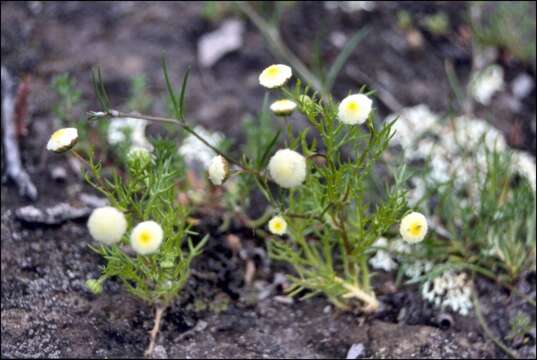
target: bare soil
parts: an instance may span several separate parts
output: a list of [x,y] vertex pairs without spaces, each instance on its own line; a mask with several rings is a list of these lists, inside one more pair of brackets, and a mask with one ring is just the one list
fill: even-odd
[[[31,89],[29,135],[20,139],[23,161],[39,191],[38,206],[52,205],[62,201],[75,202],[80,191],[92,192],[72,175],[65,183],[52,180],[49,165],[65,163],[62,157],[45,154],[43,150],[54,121],[51,106],[54,99],[49,87],[51,77],[68,70],[83,87],[85,99],[95,105],[89,80],[89,68],[100,63],[113,101],[120,102],[128,98],[129,76],[145,73],[153,96],[165,94],[159,61],[164,51],[172,74],[182,74],[188,65],[194,65],[187,98],[189,118],[207,127],[241,139],[241,118],[258,110],[264,93],[257,85],[257,72],[274,61],[260,35],[248,24],[243,49],[227,55],[208,71],[196,67],[196,47],[199,36],[219,26],[201,18],[201,3],[71,3],[2,2],[2,62],[17,78],[31,73]],[[270,264],[263,254],[263,242],[246,229],[231,227],[227,232],[240,235],[243,246],[249,250],[258,270],[253,285],[244,285],[245,262],[224,246],[225,235],[216,232],[220,220],[215,218],[200,225],[200,231],[213,233],[205,253],[195,262],[194,271],[180,299],[166,312],[155,355],[163,357],[242,358],[344,358],[352,344],[363,344],[365,350],[359,357],[406,358],[490,358],[505,357],[483,333],[475,317],[450,314],[453,321],[447,326],[440,313],[422,300],[414,287],[394,288],[394,278],[379,275],[377,292],[383,304],[381,312],[373,316],[337,312],[323,297],[287,304],[279,301],[282,289],[271,285],[284,269],[280,264]],[[91,241],[83,220],[46,228],[18,222],[13,211],[29,202],[19,197],[12,183],[1,184],[1,357],[140,357],[146,347],[153,319],[152,308],[126,294],[115,282],[107,282],[103,296],[92,296],[83,285],[86,279],[97,275],[100,259],[88,247]],[[444,72],[444,60],[451,60],[462,78],[469,75],[471,53],[453,39],[426,36],[424,49],[417,53],[406,48],[403,36],[395,27],[395,13],[401,4],[381,3],[373,13],[348,14],[339,12],[327,17],[321,4],[301,3],[282,17],[282,32],[289,46],[306,62],[311,60],[312,35],[321,26],[350,35],[362,25],[370,26],[370,34],[354,54],[334,90],[337,96],[362,83],[384,84],[404,107],[424,102],[437,111],[445,111],[450,105],[450,88]],[[509,331],[509,321],[521,310],[535,322],[535,310],[496,285],[480,279],[476,281],[486,321],[495,335],[504,338]],[[534,93],[517,116],[500,108],[493,124],[505,132],[513,146],[535,151],[535,133],[531,126],[535,110]],[[535,357],[535,329],[522,343],[508,342],[524,357]],[[535,273],[531,273],[514,285],[524,294],[535,294]],[[447,11],[455,27],[464,23],[463,12],[454,5],[434,5]],[[326,62],[338,54],[328,41],[321,50]],[[517,62],[504,64],[509,77],[526,68]],[[408,5],[412,11],[427,13],[431,8],[423,5]],[[165,101],[155,103],[154,113],[164,112]],[[381,105],[380,111],[385,116],[389,109]]]

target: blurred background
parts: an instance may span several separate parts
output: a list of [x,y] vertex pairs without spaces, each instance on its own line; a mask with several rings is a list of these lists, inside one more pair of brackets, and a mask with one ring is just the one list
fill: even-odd
[[[379,93],[377,103],[381,116],[424,103],[434,112],[469,111],[458,101],[453,86],[455,82],[463,102],[472,102],[466,96],[466,87],[473,75],[491,65],[499,66],[485,82],[471,111],[503,132],[511,146],[527,150],[535,149],[535,7],[532,2],[476,3],[469,2],[455,3],[445,2],[413,3],[353,1],[349,2],[264,2],[247,4],[270,26],[278,29],[281,42],[322,82],[331,66],[350,40],[360,31],[360,37],[330,85],[336,100],[365,84]],[[101,3],[81,2],[2,2],[2,63],[16,78],[27,80],[33,98],[29,105],[29,127],[33,132],[36,123],[50,123],[53,116],[49,105],[58,100],[51,88],[51,79],[60,74],[68,74],[80,90],[82,99],[93,109],[96,105],[89,80],[91,67],[101,65],[110,95],[116,104],[128,100],[133,78],[142,77],[152,100],[149,106],[153,113],[165,113],[165,92],[160,59],[165,56],[177,85],[188,66],[192,68],[187,97],[189,119],[206,127],[239,136],[243,117],[260,109],[264,92],[256,80],[260,70],[272,63],[289,61],[272,48],[241,6],[227,2],[140,3],[136,2]]]

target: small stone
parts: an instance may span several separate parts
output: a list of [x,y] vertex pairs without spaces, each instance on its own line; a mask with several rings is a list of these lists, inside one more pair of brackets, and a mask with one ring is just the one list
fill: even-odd
[[51,176],[53,180],[58,181],[64,181],[67,177],[67,172],[65,168],[61,166],[54,166],[50,171]]
[[166,349],[161,345],[156,345],[154,349],[151,357],[155,359],[167,359],[168,357]]
[[81,193],[79,197],[80,201],[85,205],[92,208],[96,208],[103,207],[109,205],[109,201],[105,198],[97,197],[97,196],[85,193]]
[[357,343],[359,344],[353,344],[348,351],[346,358],[347,359],[356,359],[359,357],[364,355],[365,349],[364,345],[361,343]]
[[66,203],[60,203],[52,207],[40,209],[32,205],[19,208],[15,212],[15,218],[20,221],[31,223],[50,225],[60,224],[66,221],[86,217],[91,213],[92,209],[88,207],[76,208]]
[[526,73],[521,73],[513,80],[511,86],[513,94],[517,99],[522,99],[529,95],[533,89],[535,84],[531,76]]
[[274,296],[274,300],[277,302],[285,304],[289,304],[289,305],[294,303],[294,301],[292,297],[287,296],[283,296],[277,295],[278,296]]
[[225,55],[230,52],[237,50],[242,46],[243,40],[244,25],[241,21],[234,19],[226,21],[216,30],[207,34],[204,34],[200,39],[198,45],[198,58],[202,67],[210,67],[220,60]]
[[194,331],[200,332],[205,330],[207,328],[208,324],[206,321],[200,320],[195,324]]
[[343,32],[337,31],[330,33],[330,42],[337,48],[342,48],[345,44],[347,40],[347,37]]

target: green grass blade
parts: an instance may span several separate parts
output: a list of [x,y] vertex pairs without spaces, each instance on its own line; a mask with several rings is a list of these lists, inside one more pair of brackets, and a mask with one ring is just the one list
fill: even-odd
[[355,49],[361,41],[367,34],[369,30],[368,28],[362,28],[353,35],[350,40],[346,43],[344,47],[329,69],[324,87],[327,92],[330,92],[332,88],[337,77],[350,56]]
[[171,82],[169,78],[166,60],[162,57],[162,65],[164,77],[165,79],[166,85],[169,95],[171,101],[174,109],[174,114],[177,119],[180,119],[181,114],[181,110],[177,101]]
[[190,71],[190,68],[187,68],[187,69],[184,76],[182,84],[181,91],[179,99],[180,119],[184,121],[184,114],[185,110],[184,99],[186,91],[186,88]]

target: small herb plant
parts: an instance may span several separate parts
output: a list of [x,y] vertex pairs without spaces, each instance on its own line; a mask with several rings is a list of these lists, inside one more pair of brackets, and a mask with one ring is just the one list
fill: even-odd
[[[529,181],[524,177],[517,175],[511,155],[507,152],[501,152],[497,150],[487,150],[483,143],[486,164],[483,170],[477,171],[472,181],[461,188],[454,179],[443,183],[431,183],[423,199],[430,199],[435,193],[437,201],[429,210],[435,215],[437,226],[444,231],[435,231],[435,235],[423,244],[423,256],[437,265],[428,275],[432,276],[449,268],[455,268],[471,270],[506,285],[513,284],[522,273],[535,268],[536,244],[536,215],[535,194]],[[422,251],[417,251],[414,255],[419,255]],[[481,168],[476,164],[475,169]]]
[[[422,241],[427,232],[427,221],[423,215],[413,212],[401,219],[407,211],[406,192],[403,188],[406,177],[404,167],[386,193],[386,198],[378,203],[368,196],[368,180],[393,136],[393,122],[378,124],[372,115],[373,102],[363,90],[347,97],[336,106],[331,98],[312,94],[297,81],[293,89],[284,85],[292,76],[292,69],[285,65],[271,65],[258,76],[261,86],[277,91],[286,98],[273,102],[270,108],[274,114],[285,119],[287,126],[283,148],[277,149],[281,131],[277,131],[261,141],[252,158],[245,154],[240,160],[236,160],[204,139],[185,119],[184,102],[188,73],[184,77],[180,95],[176,96],[164,61],[163,69],[174,117],[169,118],[122,112],[112,109],[99,71],[94,72],[94,84],[102,110],[90,113],[90,119],[130,118],[175,125],[195,137],[218,154],[208,166],[208,176],[213,185],[220,186],[231,176],[241,175],[251,180],[242,183],[248,190],[253,182],[275,212],[268,223],[269,232],[279,237],[268,239],[269,256],[293,265],[295,272],[291,277],[290,296],[306,291],[305,297],[323,294],[338,307],[349,310],[359,304],[364,311],[377,311],[379,304],[371,284],[368,263],[373,243],[401,220],[400,231],[404,239],[412,243]],[[87,162],[89,170],[86,180],[109,199],[111,206],[95,210],[88,220],[90,234],[102,244],[92,248],[107,260],[100,277],[88,281],[87,285],[95,293],[102,292],[102,283],[109,278],[118,278],[130,293],[156,307],[156,318],[147,355],[152,352],[163,311],[173,300],[187,280],[191,260],[200,253],[206,238],[194,245],[186,219],[189,211],[177,204],[177,183],[182,177],[180,160],[175,147],[163,142],[156,142],[153,153],[144,147],[129,152],[126,179],[115,174],[111,180],[105,178],[91,156]],[[49,150],[60,152],[72,149],[77,139],[76,129],[60,129],[53,134],[47,146]],[[298,109],[310,125],[297,134],[288,122],[288,116]]]
[[114,278],[119,280],[129,293],[155,307],[155,325],[151,333],[151,341],[146,352],[148,356],[152,353],[163,313],[177,296],[189,277],[191,261],[200,254],[208,236],[195,243],[190,236],[197,235],[190,230],[190,226],[187,221],[189,210],[177,203],[178,184],[183,178],[183,167],[174,144],[163,140],[155,142],[153,154],[143,148],[137,148],[127,154],[127,173],[125,178],[114,172],[111,180],[102,175],[100,164],[96,163],[91,155],[87,161],[72,149],[79,137],[75,128],[60,129],[52,135],[47,149],[57,152],[71,151],[88,165],[89,170],[85,177],[87,182],[108,198],[110,206],[95,209],[88,220],[88,228],[91,235],[99,243],[90,247],[105,259],[106,263],[98,279],[89,279],[86,284],[93,293],[98,294],[102,292],[104,283],[107,279]]
[[[406,176],[404,170],[396,177],[395,182],[388,190],[386,200],[373,204],[368,196],[367,180],[392,138],[394,121],[383,125],[376,124],[372,114],[372,101],[368,92],[349,95],[337,106],[331,98],[312,94],[297,81],[295,88],[289,88],[284,85],[292,76],[292,69],[285,65],[273,65],[264,70],[259,77],[260,85],[279,92],[286,98],[274,102],[270,107],[274,114],[286,118],[297,108],[311,125],[296,135],[288,123],[283,149],[276,150],[281,132],[273,133],[268,142],[251,157],[246,154],[238,161],[206,141],[185,120],[183,101],[188,74],[184,78],[180,96],[176,97],[164,63],[164,74],[173,109],[174,118],[122,113],[111,108],[98,71],[95,75],[95,86],[104,111],[90,113],[92,119],[129,117],[176,125],[199,139],[218,154],[208,167],[208,175],[214,185],[221,186],[230,175],[243,175],[252,179],[278,216],[270,221],[269,228],[276,235],[289,234],[288,239],[270,239],[268,243],[269,253],[272,258],[290,263],[297,273],[291,277],[293,284],[290,289],[291,296],[308,289],[307,297],[323,293],[338,307],[349,309],[360,303],[365,311],[375,311],[379,305],[370,282],[370,275],[367,264],[372,244],[400,220],[407,210],[406,193],[403,187]],[[427,231],[427,223],[423,216],[411,213],[400,229],[405,239],[412,242],[422,240]]]

